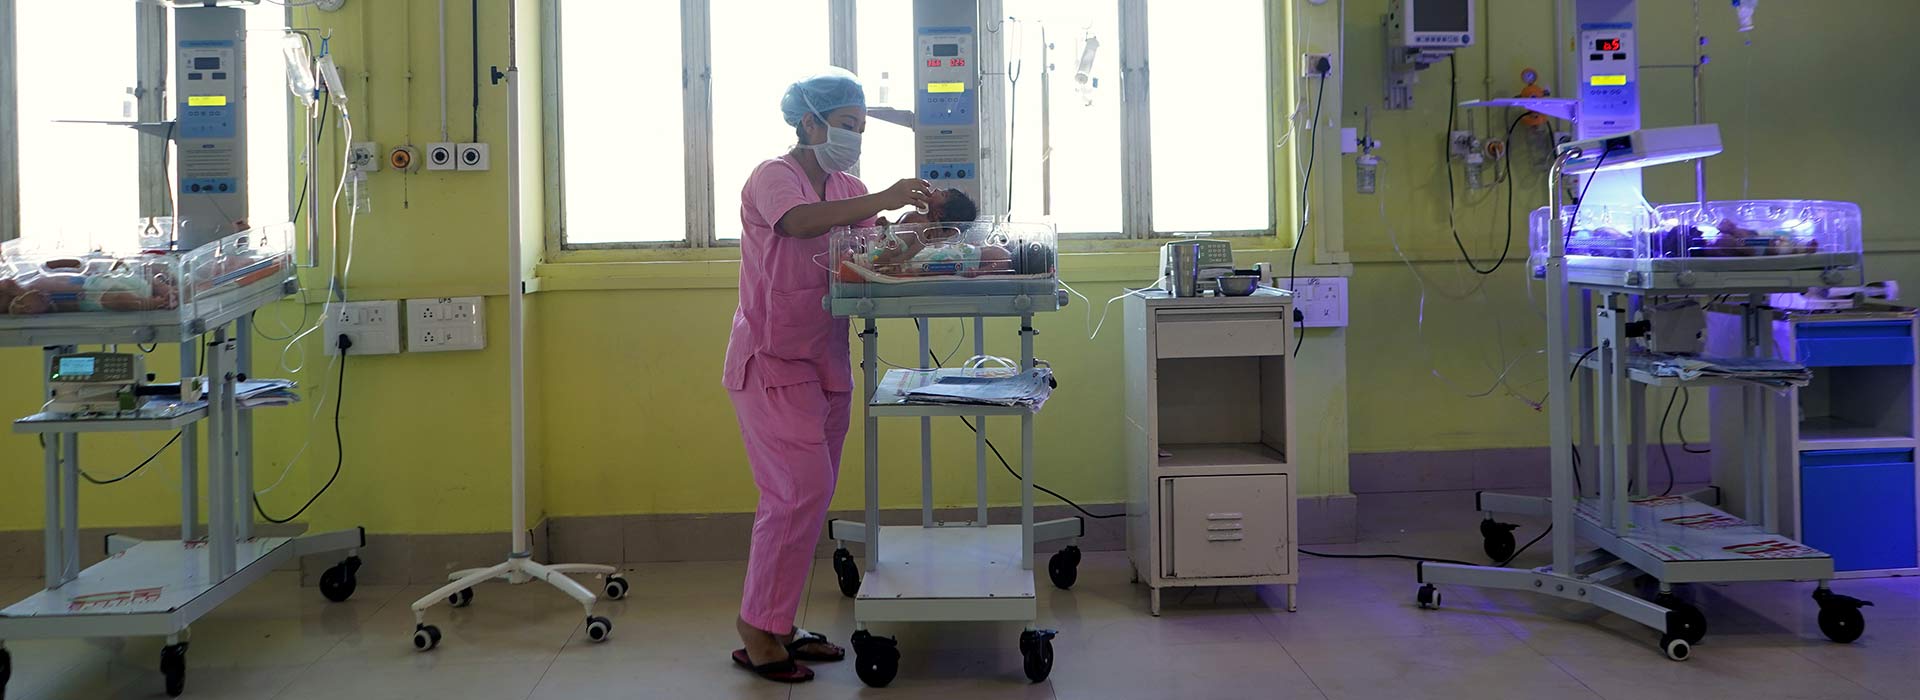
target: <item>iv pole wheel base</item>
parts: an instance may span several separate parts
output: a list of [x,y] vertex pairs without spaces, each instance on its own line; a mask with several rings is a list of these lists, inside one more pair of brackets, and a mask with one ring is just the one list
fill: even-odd
[[853,634],[851,642],[855,655],[855,668],[857,676],[869,687],[882,688],[890,684],[898,674],[899,653],[896,639],[876,637],[864,630],[859,630]]
[[1069,545],[1055,554],[1049,559],[1048,570],[1049,577],[1054,586],[1062,590],[1070,590],[1077,580],[1077,567],[1082,557],[1080,549],[1076,546]]
[[605,580],[603,591],[608,600],[620,600],[625,598],[630,588],[629,584],[625,578],[618,574],[610,574]]
[[1054,653],[1051,642],[1056,633],[1049,630],[1028,630],[1021,634],[1019,646],[1023,659],[1023,669],[1028,679],[1033,683],[1040,683],[1048,677],[1053,667]]
[[1662,637],[1660,644],[1662,650],[1669,660],[1684,661],[1690,657],[1691,645],[1687,640],[1669,634]]
[[833,556],[833,567],[840,591],[846,598],[853,598],[857,596],[861,582],[861,574],[858,567],[849,551],[844,548],[837,548]]
[[613,628],[612,622],[605,617],[591,616],[587,618],[586,632],[589,639],[596,643],[604,642],[609,638]]
[[319,587],[322,594],[329,601],[337,603],[348,601],[357,588],[356,574],[362,562],[357,556],[348,558],[324,571],[319,580]]
[[437,647],[442,638],[440,630],[432,625],[417,625],[413,637],[413,644],[416,650],[422,652],[430,651]]
[[1416,600],[1420,609],[1437,609],[1441,606],[1442,597],[1440,592],[1433,584],[1423,584],[1417,592]]
[[160,667],[163,676],[165,693],[169,697],[179,697],[184,691],[186,667],[185,659],[186,651],[186,644],[176,644],[166,646],[161,650]]
[[466,588],[448,596],[447,603],[451,608],[464,608],[470,606],[474,596],[474,592],[472,588]]
[[1515,553],[1517,544],[1513,533],[1517,525],[1499,522],[1487,517],[1480,523],[1480,532],[1483,538],[1483,551],[1492,563],[1499,565],[1503,565],[1512,559]]

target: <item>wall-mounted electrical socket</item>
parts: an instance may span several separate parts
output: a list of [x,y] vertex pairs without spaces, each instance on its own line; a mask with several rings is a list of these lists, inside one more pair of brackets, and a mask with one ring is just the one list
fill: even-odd
[[1477,150],[1476,140],[1472,131],[1457,130],[1450,133],[1449,140],[1451,157],[1462,158]]
[[456,157],[456,143],[429,143],[426,148],[425,157],[427,169],[435,171],[448,171],[458,169]]
[[322,340],[326,356],[338,355],[337,338],[344,333],[352,342],[347,355],[362,355],[396,354],[400,352],[400,314],[397,300],[340,303],[329,305],[323,329],[325,336]]
[[1304,53],[1301,67],[1301,78],[1312,78],[1322,76],[1322,62],[1325,61],[1326,73],[1330,74],[1332,70],[1332,55],[1328,53]]
[[457,169],[464,171],[484,171],[490,169],[489,145],[482,143],[461,143],[456,146]]
[[363,173],[378,172],[382,160],[378,144],[374,142],[355,142],[349,147],[348,158],[348,166],[352,169]]
[[486,343],[484,297],[462,297],[460,298],[412,299],[406,301],[408,324],[407,352],[435,352],[485,349]]
[[1304,318],[1301,327],[1343,327],[1348,326],[1347,279],[1343,277],[1314,277],[1295,280],[1294,304]]

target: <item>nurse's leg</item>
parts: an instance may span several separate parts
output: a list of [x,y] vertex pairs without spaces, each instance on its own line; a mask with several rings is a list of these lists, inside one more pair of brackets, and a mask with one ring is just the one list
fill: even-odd
[[833,489],[834,472],[824,427],[831,408],[818,382],[791,386],[732,392],[760,498],[753,529],[748,572],[743,591],[741,617],[749,626],[776,635],[790,634],[811,568],[815,545]]
[[845,442],[850,427],[850,408],[853,394],[849,392],[826,392],[829,409],[826,425],[827,444],[836,475],[840,466]]

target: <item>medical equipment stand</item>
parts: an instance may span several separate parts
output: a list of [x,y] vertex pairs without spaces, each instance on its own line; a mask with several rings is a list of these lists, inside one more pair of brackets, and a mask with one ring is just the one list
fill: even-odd
[[[1672,660],[1685,660],[1706,632],[1706,619],[1699,609],[1672,594],[1674,583],[1815,580],[1820,628],[1833,642],[1851,642],[1863,632],[1862,601],[1830,591],[1834,563],[1827,554],[1781,536],[1777,457],[1771,443],[1776,410],[1764,387],[1728,379],[1685,380],[1657,375],[1629,363],[1628,300],[1635,296],[1750,294],[1744,313],[1744,344],[1749,357],[1761,357],[1760,310],[1767,291],[1790,291],[1823,285],[1824,271],[1741,273],[1700,270],[1681,273],[1672,284],[1630,279],[1614,285],[1568,281],[1566,237],[1557,233],[1573,227],[1555,201],[1566,156],[1556,158],[1549,176],[1549,211],[1556,212],[1545,271],[1548,293],[1548,377],[1550,381],[1551,496],[1546,498],[1488,493],[1476,494],[1491,555],[1498,535],[1510,535],[1511,527],[1492,521],[1493,512],[1551,517],[1552,566],[1529,569],[1420,562],[1417,602],[1423,609],[1440,606],[1439,585],[1453,584],[1540,593],[1601,608],[1662,632],[1659,647]],[[1744,401],[1743,462],[1749,473],[1743,498],[1749,523],[1700,501],[1718,501],[1716,490],[1676,496],[1650,496],[1646,456],[1644,400],[1647,386],[1738,386]],[[1572,406],[1568,376],[1576,362],[1593,373],[1593,414],[1597,444],[1597,499],[1575,493]],[[1580,330],[1594,350],[1572,351],[1568,346],[1575,319],[1568,319],[1569,292],[1582,291]],[[1610,586],[1644,573],[1658,580],[1658,594],[1651,602]],[[1586,554],[1575,553],[1575,534],[1599,548]]]
[[[207,406],[168,417],[72,417],[42,413],[15,421],[14,433],[42,435],[44,446],[45,500],[45,589],[0,611],[0,697],[12,667],[5,640],[89,637],[163,636],[167,641],[160,658],[167,694],[176,697],[184,691],[186,654],[191,624],[276,568],[304,555],[341,551],[348,557],[322,573],[320,589],[329,600],[342,603],[354,593],[365,533],[359,528],[291,537],[256,537],[253,533],[252,411],[238,407],[235,385],[247,375],[252,350],[251,312],[294,291],[289,282],[264,285],[224,304],[212,304],[213,313],[181,323],[177,313],[165,323],[152,323],[153,313],[99,312],[86,315],[93,325],[72,324],[57,316],[20,317],[0,327],[0,347],[43,347],[43,380],[51,375],[53,359],[80,346],[164,342],[180,345],[180,372],[184,382],[198,374],[196,344],[206,343]],[[181,539],[148,542],[116,534],[105,537],[106,560],[81,570],[78,505],[80,433],[180,431],[181,466]],[[198,533],[198,461],[202,444],[196,431],[202,421],[206,426],[207,526],[203,536]]]
[[[929,324],[933,318],[972,318],[975,354],[985,355],[986,317],[1009,316],[1020,318],[1021,370],[1034,368],[1032,299],[1020,296],[1009,299],[953,297],[860,300],[852,316],[863,317],[862,368],[868,399],[864,403],[865,522],[829,521],[829,536],[838,543],[833,562],[842,593],[855,599],[856,631],[852,638],[857,674],[870,687],[885,687],[898,673],[897,639],[871,635],[870,623],[946,621],[1019,621],[1027,623],[1018,643],[1027,677],[1037,684],[1052,671],[1054,631],[1036,628],[1037,602],[1033,572],[1034,544],[1067,539],[1070,544],[1052,557],[1048,568],[1051,580],[1063,590],[1073,585],[1080,556],[1076,541],[1084,534],[1084,522],[1078,517],[1034,522],[1033,440],[1035,412],[1026,408],[907,404],[904,391],[932,380],[939,372],[930,366]],[[971,417],[975,430],[977,507],[973,522],[942,522],[934,520],[932,425],[933,417]],[[880,418],[913,417],[920,418],[922,503],[919,526],[880,526]],[[1021,524],[989,525],[987,494],[987,417],[1019,417],[1021,423]],[[879,371],[878,318],[914,318],[918,327],[919,369]],[[848,542],[865,543],[865,578],[845,546]]]
[[[454,608],[467,607],[474,597],[472,586],[499,579],[513,585],[542,580],[579,602],[585,610],[587,637],[594,642],[604,642],[613,631],[610,619],[594,615],[595,594],[565,574],[587,574],[603,576],[602,590],[609,599],[623,599],[630,586],[613,566],[590,564],[544,564],[534,561],[526,521],[526,470],[524,348],[525,334],[521,231],[519,92],[517,61],[517,22],[510,22],[509,66],[504,74],[494,68],[493,81],[496,85],[504,79],[508,88],[508,110],[507,129],[510,136],[506,164],[508,176],[507,252],[509,326],[511,497],[512,547],[505,562],[488,567],[457,571],[449,575],[449,583],[412,603],[416,625],[411,639],[416,650],[423,652],[436,648],[443,637],[437,626],[426,624],[426,610],[443,601]],[[508,17],[518,19],[514,3],[509,2]]]

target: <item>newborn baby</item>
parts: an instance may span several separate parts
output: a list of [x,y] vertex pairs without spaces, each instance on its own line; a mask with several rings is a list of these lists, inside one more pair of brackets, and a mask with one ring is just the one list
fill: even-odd
[[141,311],[171,308],[175,302],[173,285],[161,266],[138,262],[96,260],[86,261],[71,258],[47,261],[38,270],[9,280],[0,280],[0,311],[15,315],[32,315],[52,312]]
[[929,212],[922,214],[916,211],[902,216],[900,223],[965,222],[974,221],[978,215],[977,206],[969,196],[957,189],[947,188],[932,191],[929,196]]

